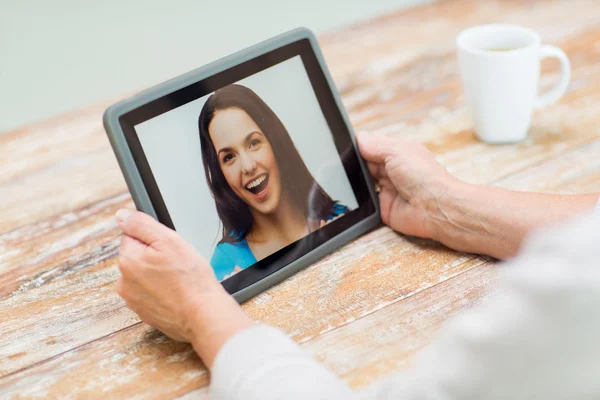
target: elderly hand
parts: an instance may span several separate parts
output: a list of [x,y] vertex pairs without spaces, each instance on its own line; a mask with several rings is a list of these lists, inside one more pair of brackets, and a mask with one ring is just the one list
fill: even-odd
[[440,220],[444,218],[443,213],[444,203],[448,197],[452,196],[454,189],[460,182],[450,174],[436,161],[434,156],[424,145],[395,138],[383,136],[372,136],[367,133],[361,133],[358,137],[359,149],[380,189],[379,196],[381,211],[381,216],[384,223],[393,229],[404,234],[440,240],[438,233]]
[[221,286],[208,262],[174,231],[161,224],[145,213],[120,210],[117,214],[117,220],[123,231],[119,259],[119,265],[122,276],[117,282],[116,291],[126,302],[128,307],[139,315],[142,320],[175,340],[191,342],[201,358],[210,367],[220,347],[232,335],[254,323],[244,314],[238,304]]
[[359,149],[380,189],[379,195],[382,221],[393,229],[405,234],[434,239],[456,250],[489,255],[498,258],[508,258],[516,254],[524,237],[532,230],[545,225],[562,221],[585,211],[591,211],[598,200],[598,194],[572,195],[559,195],[518,192],[492,186],[469,184],[456,179],[437,163],[433,155],[421,144],[404,141],[400,139],[363,133],[358,136]]

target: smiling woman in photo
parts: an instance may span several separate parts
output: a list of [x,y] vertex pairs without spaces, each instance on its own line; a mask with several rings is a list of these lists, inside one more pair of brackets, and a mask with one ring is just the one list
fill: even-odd
[[327,223],[349,211],[347,207],[333,200],[315,180],[304,163],[282,122],[257,94],[242,85],[233,84],[218,90],[210,96],[201,111],[198,122],[203,162],[207,182],[214,198],[218,215],[223,225],[222,238],[217,245],[210,262],[219,280],[224,279],[282,248],[298,240]]

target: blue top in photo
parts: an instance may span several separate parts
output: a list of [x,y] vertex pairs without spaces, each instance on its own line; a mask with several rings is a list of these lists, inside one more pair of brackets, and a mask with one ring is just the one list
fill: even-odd
[[[239,241],[231,243],[226,242],[220,243],[216,246],[215,250],[211,258],[210,263],[213,268],[217,278],[220,281],[233,272],[235,267],[238,266],[242,269],[247,268],[258,261],[252,252],[245,238]],[[347,207],[335,202],[332,209],[332,213],[326,218],[326,222],[349,211]]]

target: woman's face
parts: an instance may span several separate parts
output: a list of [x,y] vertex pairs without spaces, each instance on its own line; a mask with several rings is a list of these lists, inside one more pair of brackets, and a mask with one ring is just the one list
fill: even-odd
[[210,137],[217,153],[218,161],[226,180],[234,192],[252,208],[264,214],[269,214],[275,211],[278,207],[282,191],[279,170],[271,145],[261,130],[250,116],[243,110],[239,108],[228,108],[216,112],[208,127]]

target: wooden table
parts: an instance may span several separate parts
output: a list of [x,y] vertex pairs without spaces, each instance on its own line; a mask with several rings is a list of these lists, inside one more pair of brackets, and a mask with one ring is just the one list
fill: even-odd
[[[320,37],[325,56],[355,127],[425,142],[451,172],[468,181],[524,190],[567,193],[600,191],[600,8],[595,1],[492,1],[456,0],[394,14]],[[113,285],[119,274],[116,262],[120,232],[112,216],[119,208],[133,205],[101,124],[101,114],[108,103],[81,110],[0,136],[0,397],[106,398],[139,397],[143,398],[188,397],[206,398],[209,375],[189,345],[174,342],[139,321],[116,294]],[[431,341],[442,322],[457,312],[478,303],[491,292],[497,267],[491,259],[454,252],[428,241],[406,238],[383,226],[357,240],[286,281],[244,304],[244,309],[255,319],[280,327],[309,352],[353,387],[362,387],[393,372],[410,367],[416,353]],[[527,25],[539,31],[544,42],[561,46],[571,58],[573,74],[567,95],[559,102],[535,114],[529,139],[517,145],[489,146],[476,141],[464,104],[455,61],[454,38],[464,27],[496,21]],[[558,64],[544,64],[543,88],[558,80]]]

